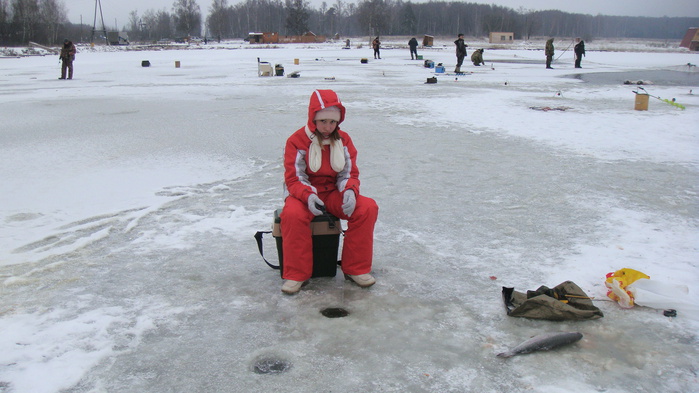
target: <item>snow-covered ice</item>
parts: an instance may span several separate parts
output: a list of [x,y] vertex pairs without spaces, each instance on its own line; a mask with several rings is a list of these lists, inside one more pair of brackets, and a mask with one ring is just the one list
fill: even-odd
[[[0,59],[0,392],[273,392],[699,392],[698,316],[680,312],[676,318],[663,317],[662,310],[640,307],[626,310],[605,300],[604,274],[626,267],[645,272],[652,280],[686,285],[693,300],[699,292],[699,85],[658,83],[644,86],[649,93],[685,104],[685,111],[652,98],[648,111],[633,111],[636,86],[623,84],[624,72],[650,70],[696,72],[699,55],[676,50],[659,53],[608,50],[610,43],[588,43],[582,70],[574,70],[571,52],[564,53],[551,70],[544,70],[543,51],[525,47],[485,51],[486,67],[465,66],[467,76],[438,75],[438,84],[423,83],[434,74],[397,42],[374,61],[369,46],[344,50],[337,44],[255,47],[238,41],[197,49],[128,51],[79,48],[73,81],[60,81],[57,55]],[[374,272],[379,283],[367,291],[335,278],[315,279],[296,296],[283,296],[279,275],[261,260],[252,235],[271,226],[273,210],[281,206],[282,148],[286,138],[305,122],[309,94],[316,88],[335,89],[347,107],[346,129],[358,147],[363,193],[376,199],[381,209],[376,231]],[[507,317],[500,296],[502,285],[522,291],[571,279],[597,300],[606,317],[585,322],[546,322]],[[495,356],[532,336],[549,331],[581,331],[585,338],[571,347],[504,360]],[[447,41],[419,53],[451,70],[455,61],[452,45]],[[301,78],[257,77],[257,58],[301,73]],[[254,373],[254,364],[260,359],[280,359],[291,365],[287,372],[271,375]],[[571,74],[618,72],[619,83],[586,83]],[[350,316],[330,320],[319,313],[324,307],[344,307]],[[275,260],[274,240],[268,237],[265,252]]]

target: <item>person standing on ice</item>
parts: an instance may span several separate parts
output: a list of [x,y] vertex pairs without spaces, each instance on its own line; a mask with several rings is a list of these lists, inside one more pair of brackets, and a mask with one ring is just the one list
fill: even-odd
[[554,38],[551,38],[546,41],[545,49],[546,61],[546,68],[548,69],[552,69],[551,64],[554,54],[554,46],[553,44]]
[[69,40],[65,38],[64,44],[60,52],[59,58],[62,61],[61,76],[59,79],[66,79],[66,71],[68,71],[68,75],[67,79],[72,79],[73,73],[73,62],[75,58],[76,48],[74,44]]
[[456,46],[456,52],[457,62],[454,73],[461,73],[460,67],[462,66],[464,58],[468,54],[466,49],[468,45],[464,41],[464,34],[460,33],[457,38],[454,42]]
[[409,40],[408,44],[410,49],[411,59],[411,60],[418,59],[417,49],[418,43],[417,39],[414,37]]
[[379,36],[378,36],[373,40],[372,45],[374,53],[374,58],[377,59],[381,59],[380,54],[380,45],[381,43],[379,39]]
[[280,215],[284,260],[282,276],[284,280],[282,292],[295,295],[312,275],[313,263],[313,250],[310,223],[314,217],[327,213],[348,221],[344,239],[341,267],[346,279],[350,279],[361,287],[371,287],[376,279],[371,275],[373,252],[373,233],[378,214],[378,206],[374,200],[360,194],[359,172],[356,161],[357,151],[349,135],[339,128],[345,117],[345,108],[333,90],[315,90],[310,97],[307,124],[292,134],[286,142],[284,153],[284,187],[285,204]]
[[582,58],[585,54],[585,48],[584,41],[578,38],[578,43],[574,46],[575,60],[575,68],[582,68],[581,66],[581,62]]

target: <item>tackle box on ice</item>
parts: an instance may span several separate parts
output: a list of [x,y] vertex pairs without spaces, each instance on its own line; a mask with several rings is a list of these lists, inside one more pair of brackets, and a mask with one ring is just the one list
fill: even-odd
[[[316,216],[311,223],[311,227],[313,247],[313,270],[312,277],[333,277],[336,275],[338,263],[338,253],[341,229],[340,219],[329,214],[325,214],[320,216]],[[281,232],[281,218],[280,216],[282,209],[277,209],[274,213],[274,221],[272,234],[276,241],[280,270],[283,271],[283,240]]]

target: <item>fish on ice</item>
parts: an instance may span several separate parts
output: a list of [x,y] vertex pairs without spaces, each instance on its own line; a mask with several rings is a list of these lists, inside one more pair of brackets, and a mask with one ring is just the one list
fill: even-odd
[[574,343],[582,339],[583,335],[578,332],[556,332],[552,333],[548,333],[535,336],[523,342],[507,352],[497,354],[498,357],[507,358],[521,354],[525,354],[537,351],[554,349]]

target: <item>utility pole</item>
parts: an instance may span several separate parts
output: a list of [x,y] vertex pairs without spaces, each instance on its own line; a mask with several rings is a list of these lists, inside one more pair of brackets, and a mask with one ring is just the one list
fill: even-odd
[[102,30],[98,30],[104,34],[105,41],[109,46],[109,41],[107,35],[107,31],[105,26],[104,21],[101,4],[101,0],[95,0],[95,8],[93,24],[92,35],[91,40],[91,44],[94,44],[94,38],[96,30],[97,14],[97,10],[99,6],[100,18],[102,25]]

